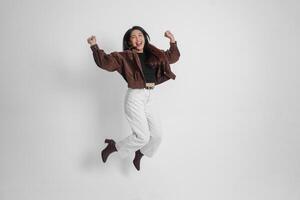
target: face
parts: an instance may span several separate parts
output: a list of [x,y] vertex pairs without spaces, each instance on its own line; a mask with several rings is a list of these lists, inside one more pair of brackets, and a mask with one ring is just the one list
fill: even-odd
[[130,40],[130,44],[133,48],[137,50],[137,52],[142,53],[144,48],[145,43],[145,39],[143,33],[139,30],[133,30],[131,33]]

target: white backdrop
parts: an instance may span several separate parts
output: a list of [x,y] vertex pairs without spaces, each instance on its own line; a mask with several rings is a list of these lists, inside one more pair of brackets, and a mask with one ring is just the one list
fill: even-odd
[[[210,200],[296,200],[300,199],[300,146],[299,99],[300,3],[296,0],[240,0],[164,1],[154,0],[150,1],[56,0],[47,1],[29,0],[2,0],[0,6],[1,35],[0,55],[1,77],[0,120],[0,200],[80,200],[84,199],[163,200],[203,199]],[[100,150],[105,147],[104,138],[122,139],[131,133],[123,112],[123,101],[127,86],[120,74],[107,72],[97,67],[86,39],[93,34],[97,37],[98,45],[107,52],[122,51],[122,38],[126,30],[134,25],[140,25],[150,34],[151,42],[162,49],[169,48],[168,39],[162,36],[167,29],[175,35],[181,54],[180,60],[171,67],[177,76],[175,81],[171,80],[157,87],[161,100],[160,108],[165,132],[161,147],[153,158],[143,157],[140,172],[136,171],[131,162],[131,158],[123,159],[114,153],[104,165],[100,159]]]

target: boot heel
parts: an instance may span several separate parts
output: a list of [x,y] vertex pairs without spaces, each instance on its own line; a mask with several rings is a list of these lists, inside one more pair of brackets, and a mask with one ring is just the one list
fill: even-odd
[[115,141],[111,139],[105,139],[105,143],[111,144],[115,144]]

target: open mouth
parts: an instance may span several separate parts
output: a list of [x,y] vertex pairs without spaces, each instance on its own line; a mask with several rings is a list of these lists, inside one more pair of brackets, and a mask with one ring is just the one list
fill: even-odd
[[137,47],[143,46],[141,45],[144,43],[140,42],[138,44],[137,42]]

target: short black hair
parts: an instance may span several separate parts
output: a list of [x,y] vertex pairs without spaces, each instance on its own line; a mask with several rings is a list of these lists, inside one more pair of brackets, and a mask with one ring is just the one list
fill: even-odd
[[131,46],[129,42],[130,42],[130,38],[132,31],[137,30],[141,31],[143,33],[145,40],[145,44],[144,48],[148,45],[150,40],[150,36],[148,34],[142,27],[138,26],[133,26],[133,27],[126,31],[126,32],[123,38],[123,49],[124,51],[127,50],[131,49]]

